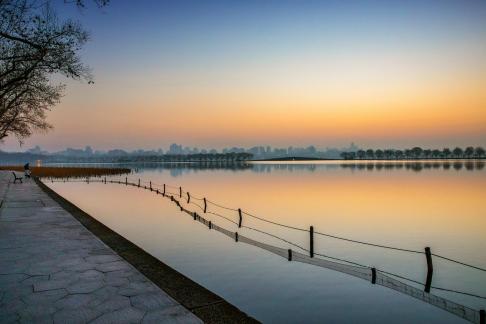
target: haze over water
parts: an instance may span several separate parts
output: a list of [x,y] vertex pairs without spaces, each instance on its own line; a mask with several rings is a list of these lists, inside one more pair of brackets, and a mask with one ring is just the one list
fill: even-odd
[[[245,211],[272,221],[300,228],[314,227],[316,231],[357,240],[421,251],[428,245],[434,253],[486,268],[484,202],[486,183],[486,171],[481,161],[445,167],[440,163],[413,164],[354,163],[341,164],[337,162],[307,163],[254,163],[230,169],[204,169],[190,164],[170,165],[133,165],[138,171],[128,176],[135,182],[140,178],[144,184],[181,186],[193,196]],[[268,322],[348,322],[360,320],[366,322],[387,322],[391,318],[399,322],[460,322],[459,318],[410,297],[350,276],[323,268],[288,261],[258,248],[238,243],[194,221],[167,200],[148,191],[116,184],[84,183],[51,183],[51,187],[84,210],[147,251],[260,320]],[[425,282],[426,266],[424,256],[360,245],[317,236],[315,252],[349,260],[405,276],[421,282]],[[486,295],[486,280],[483,272],[453,264],[434,258],[433,286]],[[283,228],[244,216],[242,224],[267,231],[303,246],[308,246],[308,233]],[[247,229],[241,229],[216,215],[203,214],[216,224],[254,239],[285,248],[296,248],[286,243]],[[476,309],[485,308],[485,300],[431,289],[433,293]],[[209,210],[237,221],[238,213],[209,204]],[[189,203],[188,208],[203,213],[194,205]],[[174,195],[178,195],[178,188],[170,188]]]

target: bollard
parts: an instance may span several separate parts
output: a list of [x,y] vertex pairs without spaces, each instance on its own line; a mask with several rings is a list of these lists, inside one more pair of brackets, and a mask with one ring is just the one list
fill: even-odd
[[480,322],[478,323],[482,324],[486,324],[485,321],[486,323],[486,313],[484,309],[481,309],[479,312]]
[[427,274],[425,286],[424,291],[428,293],[430,292],[431,285],[432,281],[433,270],[432,257],[430,247],[425,247],[425,252],[427,264]]
[[165,197],[166,190],[166,186],[164,183],[163,185],[163,196]]
[[183,188],[179,187],[179,195],[181,199],[182,197],[182,189]]
[[138,179],[138,187],[140,187],[140,179]]
[[309,251],[310,253],[310,257],[313,258],[314,256],[314,230],[313,226],[310,226],[310,232],[309,230],[310,238],[310,247]]
[[191,193],[187,192],[187,202],[189,205],[190,201],[190,194]]
[[210,220],[208,225],[209,229],[213,228],[212,227],[212,224]]
[[238,227],[241,228],[242,224],[242,212],[240,208],[238,210],[239,216],[239,220]]
[[238,242],[238,232],[235,232],[235,242]]
[[292,261],[292,250],[290,249],[288,249],[288,261]]
[[207,205],[206,198],[202,199],[204,200],[204,213],[206,213],[207,207]]
[[371,268],[371,275],[372,275],[371,279],[371,283],[374,284],[376,283],[376,268],[372,267],[374,268]]

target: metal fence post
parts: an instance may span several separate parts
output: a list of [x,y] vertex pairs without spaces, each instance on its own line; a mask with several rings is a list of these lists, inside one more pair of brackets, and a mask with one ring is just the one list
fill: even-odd
[[310,226],[310,232],[309,230],[310,238],[310,247],[309,251],[310,253],[310,257],[313,258],[314,256],[314,230],[313,226]]
[[432,283],[433,269],[432,257],[430,247],[425,247],[425,252],[427,264],[427,275],[426,280],[425,287],[424,291],[428,293],[430,292],[431,284]]

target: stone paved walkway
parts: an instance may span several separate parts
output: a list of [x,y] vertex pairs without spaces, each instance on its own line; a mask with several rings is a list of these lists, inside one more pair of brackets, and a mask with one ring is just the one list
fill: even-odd
[[84,227],[72,216],[63,209],[38,187],[33,180],[27,180],[22,184],[9,183],[13,180],[12,172],[0,172],[0,197],[2,204],[0,211],[0,323],[197,323],[201,322],[198,318],[170,297],[114,252]]

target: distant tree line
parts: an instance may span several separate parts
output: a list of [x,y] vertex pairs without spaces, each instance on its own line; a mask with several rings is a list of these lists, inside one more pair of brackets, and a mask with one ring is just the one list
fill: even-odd
[[346,160],[369,160],[373,159],[380,160],[391,160],[414,159],[461,159],[482,158],[486,157],[484,148],[480,147],[475,147],[470,146],[464,149],[457,147],[453,149],[445,148],[441,150],[437,149],[424,149],[420,147],[415,147],[411,149],[399,150],[401,149],[377,149],[359,150],[351,152],[345,152],[341,153],[341,157]]
[[167,154],[159,156],[132,156],[122,157],[118,159],[118,162],[212,162],[216,163],[239,162],[246,161],[252,159],[253,155],[250,153],[236,153],[232,152],[230,153],[210,153],[202,154],[204,153],[192,154]]
[[103,155],[101,156],[94,155],[85,157],[57,155],[48,155],[25,153],[9,153],[0,151],[0,165],[4,164],[34,162],[39,160],[43,163],[84,163],[88,162],[93,163],[130,163],[139,162],[143,163],[158,162],[192,162],[217,164],[241,162],[251,160],[254,156],[250,153],[232,153],[182,154],[173,155],[169,154],[161,155],[132,155],[110,156]]

